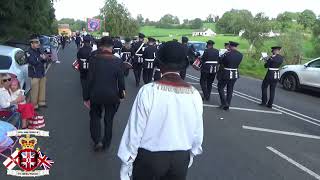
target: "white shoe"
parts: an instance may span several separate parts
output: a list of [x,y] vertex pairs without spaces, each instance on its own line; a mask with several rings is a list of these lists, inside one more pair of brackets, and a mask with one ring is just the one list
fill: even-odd
[[55,61],[55,63],[60,64],[62,62],[58,61]]

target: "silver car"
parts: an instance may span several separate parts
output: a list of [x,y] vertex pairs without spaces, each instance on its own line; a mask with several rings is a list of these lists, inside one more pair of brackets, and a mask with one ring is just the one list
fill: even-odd
[[287,65],[283,67],[280,71],[281,78],[280,81],[284,88],[284,89],[288,90],[293,91],[299,88],[306,88],[316,90],[320,90],[320,57],[313,60],[312,60],[305,64],[299,65]]
[[19,80],[21,88],[25,89],[26,94],[30,90],[31,86],[31,81],[29,77],[28,76],[28,66],[26,62],[25,55],[24,51],[19,48],[12,47],[8,46],[0,45],[0,73],[8,73],[13,76],[14,76]]

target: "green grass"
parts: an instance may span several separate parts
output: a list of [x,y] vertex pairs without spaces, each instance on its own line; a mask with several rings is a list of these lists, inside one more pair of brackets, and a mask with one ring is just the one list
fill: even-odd
[[241,75],[253,77],[259,79],[263,79],[266,73],[266,68],[264,68],[264,62],[259,60],[256,60],[245,55],[241,64],[240,65],[239,69],[240,73],[240,77]]
[[[185,35],[191,35],[193,31],[192,29],[167,29],[157,28],[154,26],[144,26],[140,28],[140,31],[144,33],[148,38],[148,36],[159,37],[166,37],[173,36],[173,37]],[[172,39],[171,37],[170,39]]]

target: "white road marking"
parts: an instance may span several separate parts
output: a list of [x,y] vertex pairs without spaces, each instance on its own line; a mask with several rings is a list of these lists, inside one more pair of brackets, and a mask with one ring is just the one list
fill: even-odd
[[[243,108],[237,107],[230,107],[230,109],[235,110],[247,111],[252,112],[266,113],[271,114],[283,114],[280,112],[273,111],[269,111],[254,109]],[[205,104],[202,106],[206,107],[210,107],[217,108],[220,106],[214,105]]]
[[188,84],[195,85],[201,85],[199,83],[191,82],[187,82]]
[[317,174],[311,170],[300,164],[284,154],[280,152],[272,147],[268,146],[270,147],[266,147],[266,148],[274,153],[287,161],[300,169],[305,172],[312,176],[318,180],[320,180],[320,175]]
[[[291,116],[297,118],[301,120],[312,124],[320,127],[320,124],[313,122],[314,121],[319,122],[320,122],[320,120],[316,119],[311,117],[297,112],[274,104],[274,109],[278,111]],[[257,98],[238,91],[234,91],[234,95],[235,95],[248,100],[256,103],[260,103],[261,101],[261,100]],[[193,80],[198,81],[199,81],[199,78],[191,75],[187,74],[186,78],[187,77]],[[214,87],[217,88],[216,84],[214,84]],[[310,120],[314,120],[312,121]]]
[[320,136],[311,135],[307,134],[298,133],[292,132],[284,131],[269,129],[255,127],[249,126],[242,126],[243,129],[258,131],[267,132],[271,133],[287,135],[291,136],[302,137],[307,138],[316,139],[320,140]]

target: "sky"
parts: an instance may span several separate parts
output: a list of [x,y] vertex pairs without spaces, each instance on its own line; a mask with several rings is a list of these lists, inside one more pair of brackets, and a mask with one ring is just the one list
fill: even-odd
[[[205,19],[210,14],[222,16],[223,13],[232,9],[246,9],[250,11],[254,14],[261,12],[263,12],[270,17],[275,17],[280,13],[286,11],[297,12],[301,12],[306,9],[309,9],[313,11],[318,15],[320,15],[320,0],[304,0],[300,1],[296,0],[118,0],[118,2],[122,3],[126,6],[133,17],[137,17],[138,14],[142,14],[143,18],[148,18],[155,21],[159,20],[162,16],[168,13],[179,17],[180,21],[184,19],[191,19],[198,18]],[[54,5],[56,17],[59,21],[62,18],[71,18],[83,20],[98,15],[102,6],[103,8],[104,0],[57,0]]]

